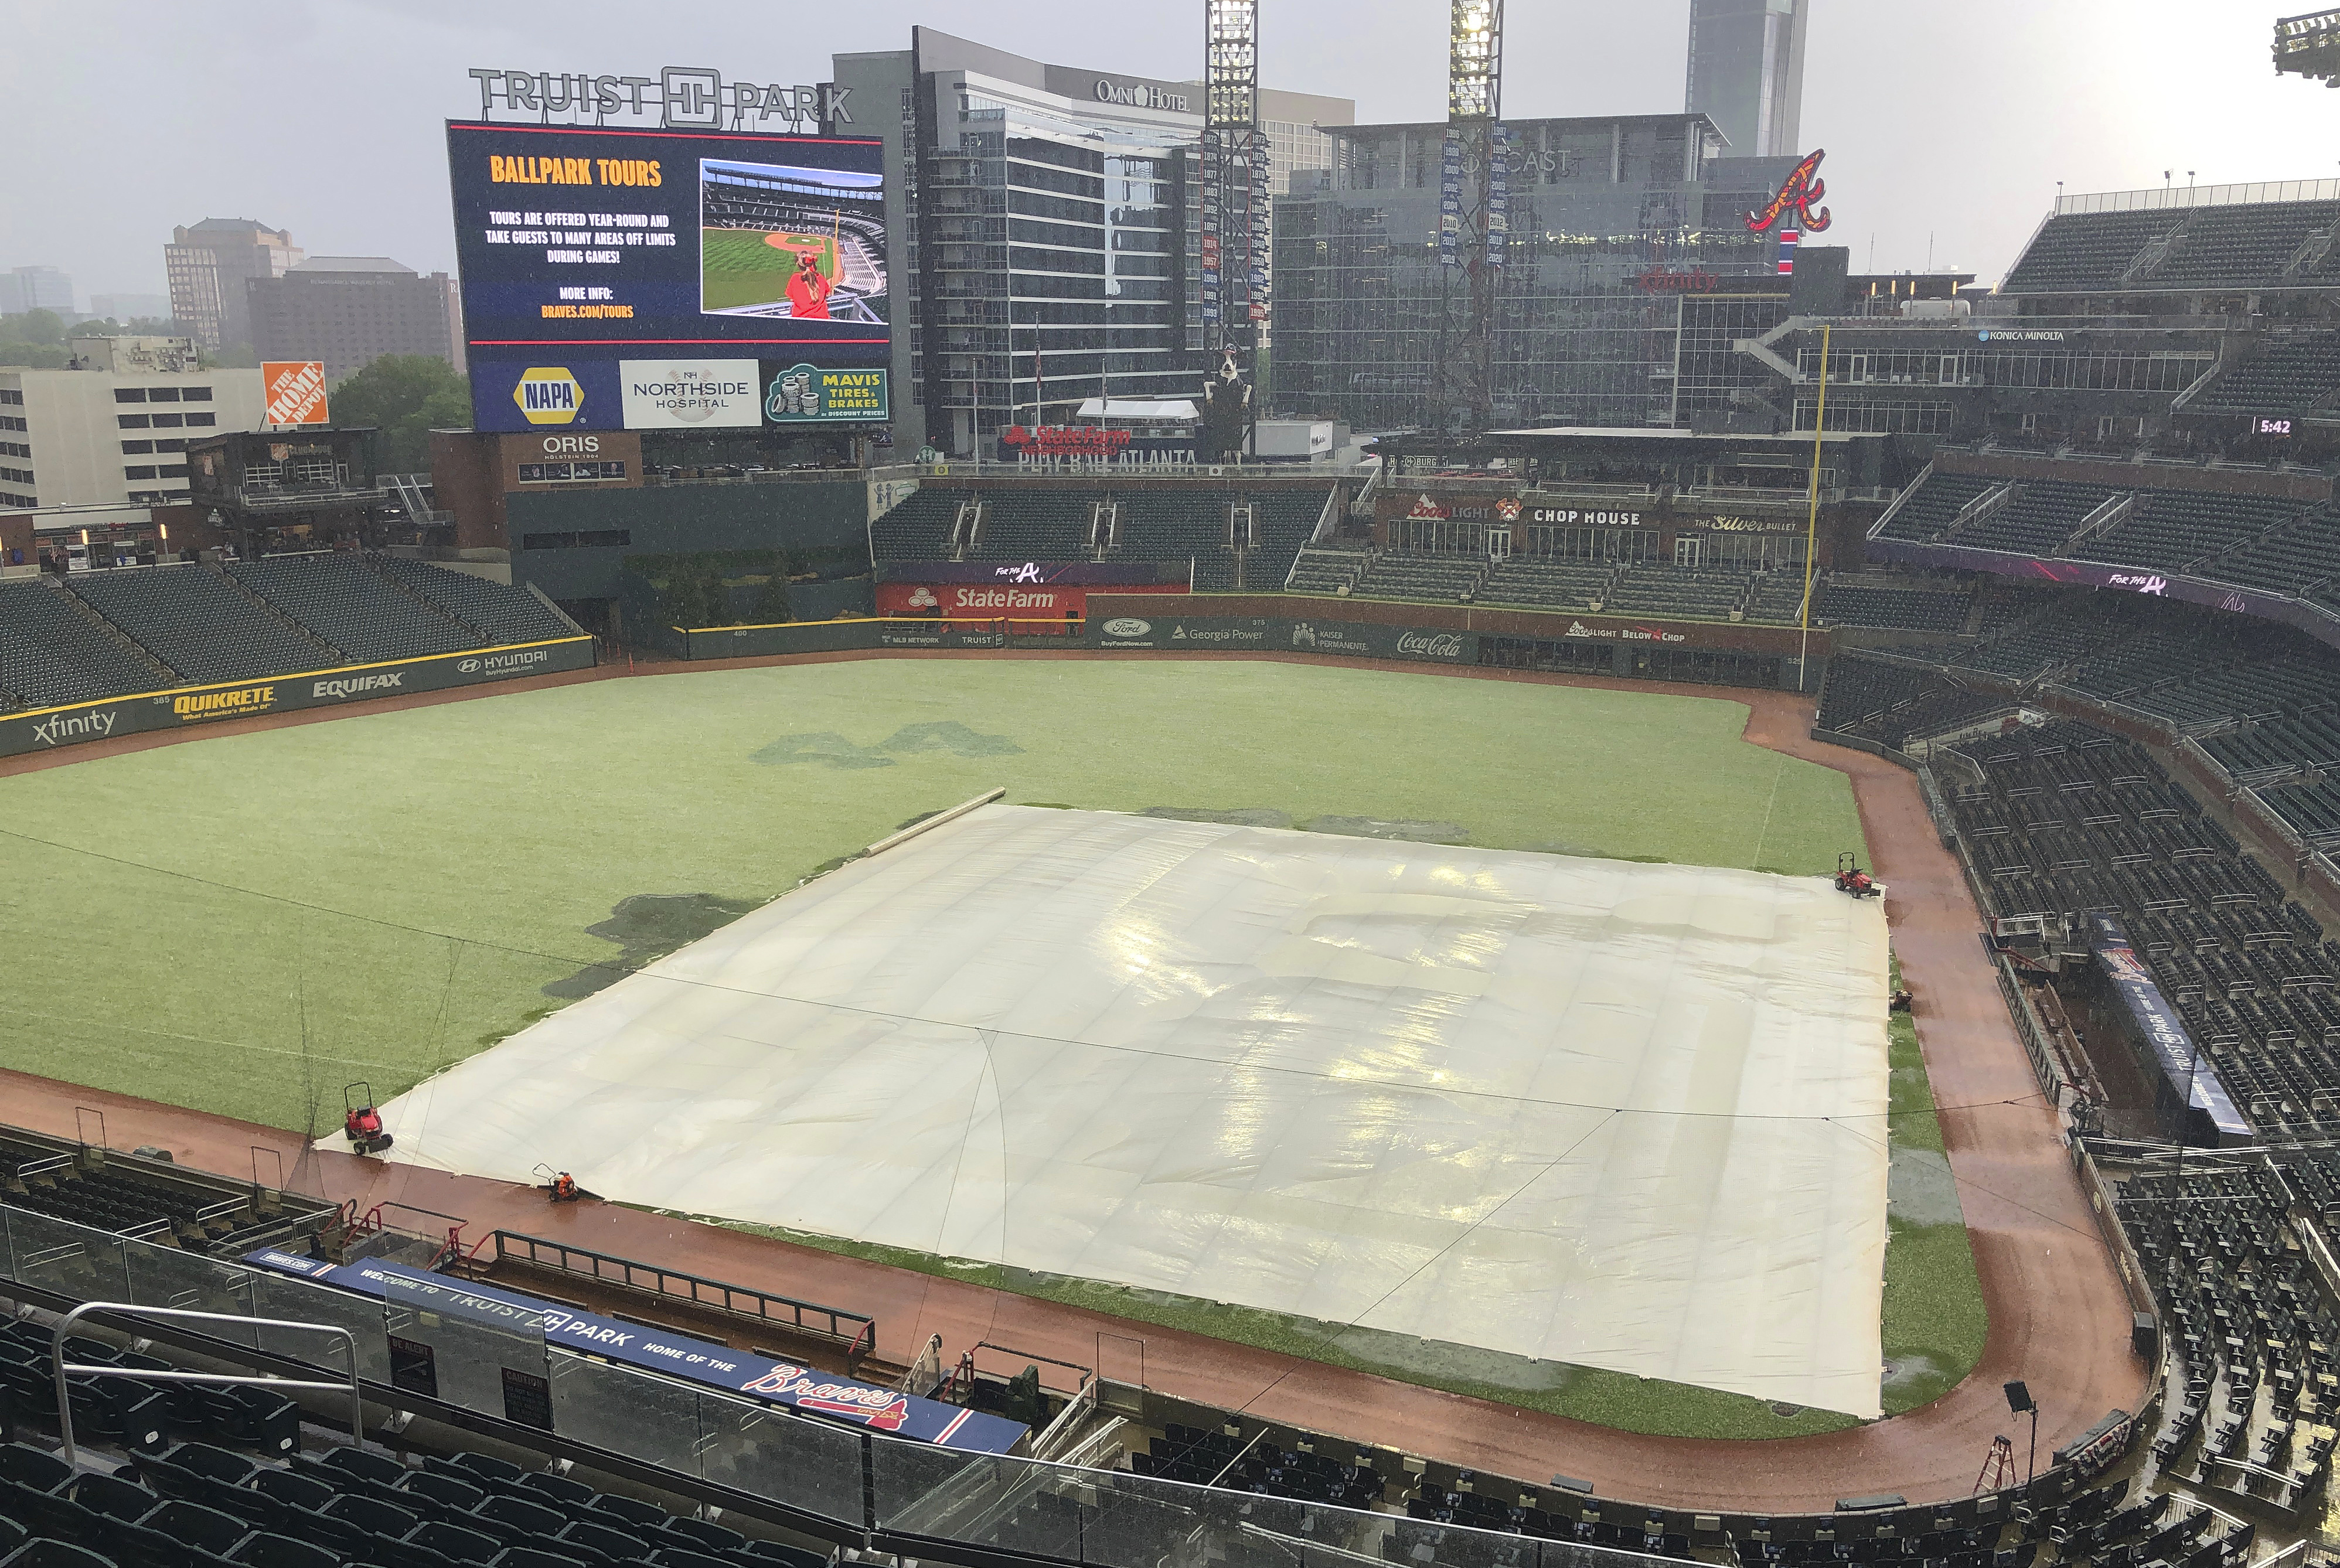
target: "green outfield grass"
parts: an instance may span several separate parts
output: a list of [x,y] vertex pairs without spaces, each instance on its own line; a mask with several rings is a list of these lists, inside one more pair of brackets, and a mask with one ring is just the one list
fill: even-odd
[[[1296,825],[1461,839],[1478,846],[1822,874],[1862,838],[1845,777],[1742,742],[1746,709],[1731,700],[1247,661],[868,660],[605,681],[182,744],[0,779],[0,943],[11,982],[0,1000],[0,1064],[292,1129],[331,1130],[352,1079],[383,1099],[562,1005],[560,984],[591,965],[641,961],[695,932],[612,911],[647,895],[727,918],[917,817],[1002,785],[1009,800],[1108,809],[1274,813]],[[1888,1262],[1888,1356],[1924,1359],[1895,1408],[1955,1382],[1980,1349],[1981,1309],[1962,1227],[1897,1223]],[[1574,1370],[1544,1390],[1418,1368],[1399,1374],[1644,1429],[1761,1435],[1840,1424],[1812,1413],[1777,1417],[1750,1401]],[[1380,1349],[1324,1327],[1001,1270],[996,1283],[1386,1371]],[[1929,1136],[1923,1070],[1896,1042],[1896,1108],[1915,1111],[1900,1137]]]
[[[763,231],[710,228],[702,229],[702,310],[722,310],[776,303],[786,299],[786,283],[797,267],[796,252],[769,244]],[[828,235],[791,235],[819,248],[821,270],[832,279],[839,273],[835,242]]]

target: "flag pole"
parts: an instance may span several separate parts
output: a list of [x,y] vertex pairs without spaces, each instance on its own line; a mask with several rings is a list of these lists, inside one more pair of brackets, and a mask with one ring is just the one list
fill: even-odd
[[1810,505],[1799,660],[1799,692],[1805,690],[1812,603],[1812,590],[1816,566],[1817,512],[1819,502],[1822,443],[1825,429],[1825,412],[1831,326],[1824,323],[1819,368],[1819,377],[1810,490]]

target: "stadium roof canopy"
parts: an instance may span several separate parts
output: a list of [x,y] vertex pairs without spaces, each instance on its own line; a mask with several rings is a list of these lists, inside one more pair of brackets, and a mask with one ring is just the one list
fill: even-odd
[[395,1158],[526,1183],[541,1161],[613,1199],[1251,1307],[1531,1360],[1585,1365],[1869,1417],[1880,1414],[1880,1307],[1887,1217],[1886,925],[1878,905],[1839,895],[1827,879],[1461,848],[1108,813],[990,805],[822,878],[447,1072],[384,1107]]

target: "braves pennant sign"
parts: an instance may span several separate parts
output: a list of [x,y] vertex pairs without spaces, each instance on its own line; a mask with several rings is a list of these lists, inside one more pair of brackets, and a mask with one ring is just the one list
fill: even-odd
[[1823,148],[1805,156],[1791,171],[1771,200],[1761,210],[1746,213],[1747,228],[1757,233],[1771,232],[1788,219],[1793,220],[1790,226],[1805,233],[1819,233],[1828,230],[1833,219],[1826,207],[1814,208],[1827,194],[1826,184],[1819,178],[1818,170],[1827,154]]

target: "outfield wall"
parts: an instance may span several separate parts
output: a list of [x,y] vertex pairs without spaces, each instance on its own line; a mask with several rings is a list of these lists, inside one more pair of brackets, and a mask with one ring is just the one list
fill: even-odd
[[[1117,652],[1274,652],[1474,666],[1796,690],[1802,671],[1803,633],[1794,628],[1289,595],[1215,595],[1092,592],[1086,620],[1070,630],[1061,620],[942,621],[933,618],[897,617],[667,630],[656,640],[662,651],[691,660],[844,651],[1002,648]],[[1810,635],[1810,678],[1801,688],[1815,690],[1831,643],[1828,632]]]
[[29,754],[117,736],[183,729],[217,720],[275,712],[329,708],[376,697],[470,687],[522,677],[591,668],[597,663],[595,639],[581,635],[555,640],[154,691],[35,710],[0,714],[0,758]]

